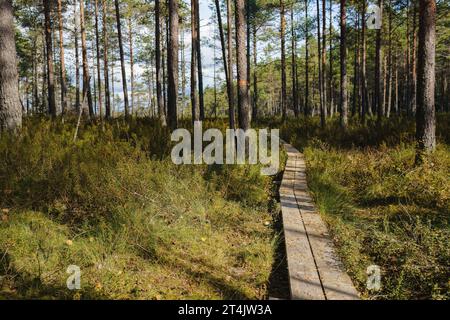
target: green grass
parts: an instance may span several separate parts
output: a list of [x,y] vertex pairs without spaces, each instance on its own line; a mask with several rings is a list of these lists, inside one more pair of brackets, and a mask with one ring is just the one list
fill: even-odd
[[[440,115],[438,125],[439,147],[422,166],[415,166],[414,133],[414,122],[404,118],[385,121],[379,128],[372,119],[366,128],[352,121],[347,132],[342,132],[337,121],[333,121],[326,129],[320,129],[317,119],[294,121],[286,124],[282,130],[283,136],[304,152],[307,160],[308,183],[322,216],[327,222],[339,252],[353,281],[365,298],[374,299],[450,299],[450,227],[450,178],[449,115]],[[380,292],[369,291],[366,287],[366,268],[373,264],[380,265],[382,272],[382,287]]]
[[[0,222],[0,299],[38,298],[59,299],[259,299],[267,297],[267,287],[278,239],[272,227],[276,211],[273,196],[273,184],[270,178],[260,176],[258,166],[175,166],[167,157],[170,147],[169,132],[153,120],[144,119],[125,124],[121,119],[103,126],[83,124],[78,140],[73,142],[74,124],[70,121],[65,124],[39,119],[28,119],[21,135],[17,137],[3,135],[0,139],[0,207],[2,218]],[[66,286],[66,268],[73,263],[81,268],[81,291],[69,291]]]

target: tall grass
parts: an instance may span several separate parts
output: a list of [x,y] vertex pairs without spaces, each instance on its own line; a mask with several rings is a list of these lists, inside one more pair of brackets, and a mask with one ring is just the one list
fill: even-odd
[[[264,298],[273,259],[276,237],[271,227],[273,218],[272,181],[259,175],[259,168],[251,166],[174,166],[168,157],[171,146],[169,132],[156,121],[149,119],[139,119],[129,123],[119,120],[101,125],[86,124],[81,127],[77,141],[73,143],[74,121],[64,123],[34,118],[28,120],[20,136],[0,136],[0,208],[2,215],[0,226],[0,298],[133,299]],[[69,291],[66,286],[66,269],[70,264],[79,265],[82,274],[80,291]]]

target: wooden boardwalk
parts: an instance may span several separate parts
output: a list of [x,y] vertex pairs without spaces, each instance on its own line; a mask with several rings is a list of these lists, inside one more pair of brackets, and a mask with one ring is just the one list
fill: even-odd
[[313,201],[308,192],[306,177],[306,167],[303,155],[291,145],[284,143],[288,158],[280,189],[280,196],[288,265],[291,299],[324,300],[350,300],[359,299],[358,293],[348,275],[344,270],[341,262],[335,252],[333,243],[329,236],[326,224],[322,220],[314,205]]

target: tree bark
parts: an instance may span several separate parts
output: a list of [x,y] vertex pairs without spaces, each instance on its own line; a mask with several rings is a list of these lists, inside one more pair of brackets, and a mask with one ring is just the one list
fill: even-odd
[[416,123],[417,155],[416,160],[421,163],[424,153],[429,152],[434,150],[436,145],[435,129],[436,125],[435,114],[435,67],[436,33],[436,0],[420,0],[420,5],[419,10],[420,14],[419,21],[419,40],[418,55],[420,58],[418,62],[417,104]]
[[197,87],[198,65],[197,66],[198,58],[197,50],[198,48],[197,44],[198,38],[198,30],[196,25],[197,17],[197,11],[196,13],[197,8],[196,3],[195,5],[196,0],[191,0],[191,34],[192,38],[191,45],[191,99],[192,117],[192,121],[196,121],[200,120],[199,107],[199,103],[197,91]]
[[299,112],[298,99],[298,94],[297,71],[297,65],[296,34],[294,26],[295,25],[294,14],[294,4],[291,5],[291,58],[292,80],[292,89],[293,109],[295,117],[298,117]]
[[134,60],[133,43],[132,24],[131,15],[128,20],[129,34],[129,40],[130,60],[130,76],[131,96],[131,106],[130,104],[131,110],[131,116],[133,116],[135,112],[134,99],[135,92],[134,83]]
[[99,13],[98,6],[98,0],[95,0],[95,31],[96,51],[97,73],[97,87],[98,93],[99,111],[100,119],[102,119],[102,91],[101,78],[100,57],[100,45],[99,43],[100,39],[99,35],[98,18]]
[[305,0],[305,92],[304,113],[306,117],[310,114],[309,97],[309,31],[308,10],[308,6],[309,0]]
[[246,19],[247,16],[246,11],[245,0],[235,0],[236,20],[236,46],[238,79],[238,103],[239,123],[239,127],[245,131],[250,128],[249,114],[250,106],[249,90],[247,78],[248,77],[247,70],[247,65],[246,42],[247,44]]
[[104,63],[104,71],[105,93],[105,115],[106,119],[111,118],[111,108],[109,76],[108,48],[109,46],[107,28],[107,0],[102,0],[103,14],[102,20],[103,24],[103,41],[104,51],[103,55]]
[[115,0],[115,8],[117,27],[118,39],[119,43],[120,59],[121,63],[122,81],[123,92],[124,96],[124,100],[125,118],[128,119],[129,117],[129,106],[128,93],[126,73],[125,67],[124,54],[121,26],[119,1]]
[[361,120],[364,125],[366,121],[366,116],[368,112],[369,107],[368,106],[369,103],[368,98],[367,86],[366,65],[367,50],[366,41],[366,13],[367,5],[366,0],[363,0],[361,17],[362,21],[362,29],[361,33],[362,43],[362,50],[361,73],[362,97]]
[[78,114],[80,107],[80,71],[79,50],[79,43],[78,39],[79,25],[79,16],[77,10],[77,0],[75,0],[74,5],[74,27],[75,61],[75,83],[76,81],[75,88],[75,108]]
[[87,52],[86,37],[85,23],[84,14],[84,0],[80,0],[80,25],[81,29],[82,51],[83,77],[83,97],[87,96],[88,102],[89,115],[92,119],[94,117],[94,113],[93,106],[91,90],[90,85],[90,80],[88,60]]
[[320,1],[316,0],[317,18],[317,31],[318,59],[318,68],[319,100],[320,117],[321,127],[325,126],[326,117],[325,115],[324,94],[323,81],[322,48],[321,30],[320,11]]
[[178,78],[179,70],[178,72],[179,41],[178,37],[179,31],[178,0],[169,0],[169,21],[170,41],[168,45],[168,123],[171,130],[175,130],[177,127],[177,113],[178,91]]
[[282,118],[285,122],[287,115],[287,105],[286,101],[287,91],[286,86],[287,88],[286,71],[286,57],[285,38],[286,22],[285,11],[285,7],[284,0],[280,0],[280,23],[281,29],[280,27],[281,49],[281,102]]
[[59,40],[60,48],[60,67],[61,89],[61,99],[62,113],[64,114],[65,112],[68,108],[67,96],[66,75],[65,60],[64,45],[63,30],[62,9],[61,0],[58,0],[58,9],[59,31],[59,36],[60,42]]
[[346,42],[346,21],[347,17],[346,8],[346,0],[340,0],[340,19],[341,35],[340,58],[340,68],[341,72],[340,77],[341,77],[340,92],[340,122],[342,127],[346,128],[348,123],[347,86],[347,78],[346,57],[347,53]]
[[160,0],[155,0],[155,51],[156,83],[156,95],[158,114],[160,120],[163,126],[165,126],[166,122],[164,110],[164,106],[162,94],[162,78],[161,55],[161,29]]
[[[230,76],[229,67],[227,63],[226,46],[225,41],[225,37],[223,27],[222,17],[221,13],[219,0],[215,0],[216,11],[217,13],[219,31],[221,44],[222,54],[223,63],[225,76],[226,80],[227,90],[228,105],[230,122],[230,127],[234,128],[234,120],[232,124],[230,119],[234,118],[233,95],[233,87],[232,80]],[[231,51],[228,52],[231,54]],[[233,112],[230,111],[233,110]]]
[[20,129],[22,125],[22,110],[20,102],[18,84],[18,73],[16,59],[15,34],[13,12],[12,4],[10,0],[0,0],[0,87],[0,133],[3,131],[16,131]]
[[229,118],[230,128],[233,129],[235,128],[235,100],[234,78],[233,57],[233,53],[232,46],[233,48],[232,34],[232,30],[233,26],[232,21],[232,9],[231,0],[227,0],[227,15],[228,35],[227,33],[228,39],[228,61],[229,81],[231,90],[230,91],[230,99],[231,103],[229,107]]
[[47,74],[48,106],[49,114],[53,117],[57,117],[56,103],[55,94],[54,75],[53,52],[52,34],[51,11],[51,5],[50,0],[43,0],[44,4],[45,26],[45,34],[47,57]]
[[252,117],[252,121],[256,121],[258,116],[258,104],[259,100],[258,91],[258,81],[257,68],[258,64],[257,45],[257,30],[256,23],[254,23],[253,26],[253,60],[254,58],[253,65],[254,63],[253,70],[253,100]]
[[[375,83],[375,107],[377,111],[377,120],[379,124],[384,114],[384,102],[382,98],[382,32],[381,28],[376,31],[376,49]],[[378,0],[378,7],[380,8],[381,16],[383,15],[383,0]]]
[[202,58],[201,53],[201,40],[200,19],[199,0],[194,0],[195,12],[195,26],[197,35],[195,44],[196,44],[197,61],[198,83],[199,106],[200,116],[200,120],[203,121],[205,117],[204,93],[203,78]]

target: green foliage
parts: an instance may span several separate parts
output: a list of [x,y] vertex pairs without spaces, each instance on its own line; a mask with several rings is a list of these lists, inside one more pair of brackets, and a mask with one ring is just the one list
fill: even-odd
[[[273,260],[276,239],[270,226],[272,221],[270,191],[271,179],[259,177],[259,171],[247,166],[208,167],[204,166],[176,166],[167,158],[170,142],[167,130],[154,121],[147,119],[135,120],[126,126],[121,119],[101,126],[85,125],[81,127],[77,142],[73,142],[74,125],[71,121],[64,123],[29,118],[20,137],[0,136],[0,207],[2,214],[0,225],[0,298],[130,299],[203,298],[264,298]],[[80,266],[82,273],[82,290],[73,292],[66,288],[66,268],[72,264]]]

